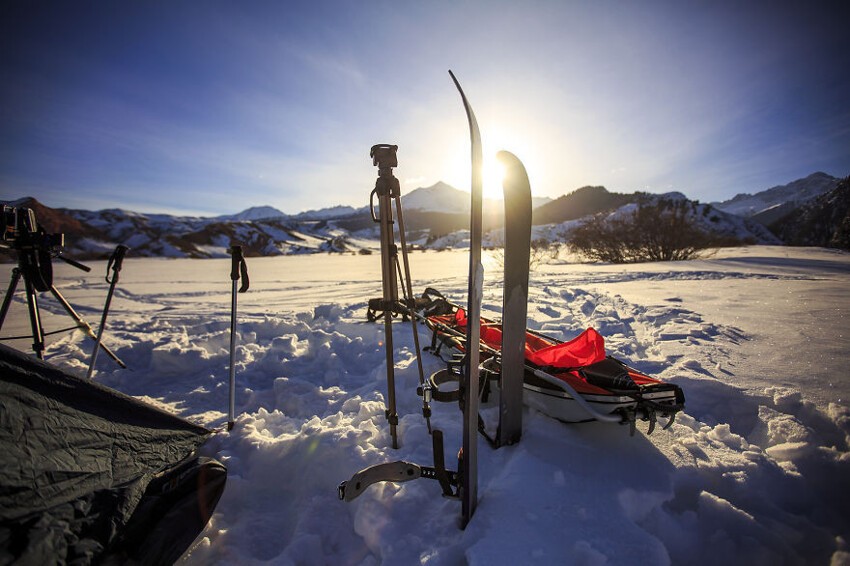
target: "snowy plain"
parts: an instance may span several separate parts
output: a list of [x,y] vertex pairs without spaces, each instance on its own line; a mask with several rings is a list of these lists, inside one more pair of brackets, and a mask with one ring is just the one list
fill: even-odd
[[[646,436],[646,422],[630,437],[628,427],[601,423],[565,424],[526,409],[522,442],[494,451],[480,442],[479,508],[465,531],[458,528],[460,502],[441,497],[438,483],[424,479],[398,484],[375,484],[351,504],[337,500],[337,485],[357,471],[379,462],[404,460],[431,466],[433,454],[415,388],[418,380],[410,325],[394,325],[400,449],[392,450],[383,408],[386,392],[383,326],[365,321],[367,299],[380,296],[380,256],[325,255],[248,258],[251,290],[239,296],[236,426],[226,433],[231,285],[229,260],[126,259],[103,339],[131,368],[123,371],[104,355],[99,356],[95,380],[217,430],[204,449],[228,465],[228,485],[209,525],[183,561],[196,564],[850,564],[850,320],[850,254],[823,249],[755,246],[725,249],[702,260],[622,266],[577,264],[557,260],[538,266],[531,278],[528,326],[565,340],[592,326],[605,337],[608,351],[643,371],[681,385],[686,394],[686,409],[669,429]],[[410,255],[415,293],[429,285],[464,303],[468,258],[464,252],[417,252]],[[91,262],[91,274],[55,261],[57,287],[82,316],[96,328],[107,289],[105,262]],[[49,339],[46,360],[84,376],[93,343],[75,331]],[[434,403],[433,425],[445,432],[447,465],[452,468],[462,432],[457,405]],[[487,258],[484,314],[498,317],[501,303],[500,267]],[[19,290],[2,331],[5,337],[29,332],[23,293]],[[70,326],[70,320],[50,297],[40,296],[46,330]],[[423,353],[426,372],[437,371],[443,362]],[[26,351],[30,341],[18,340],[10,344]]]

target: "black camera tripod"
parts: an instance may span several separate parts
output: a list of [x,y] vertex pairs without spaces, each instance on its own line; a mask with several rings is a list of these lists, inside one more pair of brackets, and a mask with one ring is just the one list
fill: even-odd
[[[17,251],[18,265],[13,269],[10,283],[0,309],[0,330],[3,325],[14,294],[20,279],[24,279],[33,343],[32,348],[38,358],[43,360],[45,345],[45,336],[77,329],[83,330],[90,338],[98,341],[100,348],[122,368],[126,368],[124,362],[106,346],[100,343],[92,328],[73,308],[53,284],[52,261],[53,257],[48,250],[37,242],[29,241],[25,243],[18,242],[14,249]],[[72,319],[76,322],[74,326],[46,333],[44,331],[38,306],[38,292],[50,291]],[[57,255],[56,257],[77,268],[87,272],[91,269],[76,261]],[[2,340],[24,339],[31,336],[11,336]]]
[[[388,399],[386,415],[389,422],[393,448],[398,448],[397,430],[398,416],[396,409],[393,340],[391,323],[394,316],[400,314],[411,321],[419,375],[420,389],[425,387],[418,334],[414,312],[415,302],[412,289],[399,182],[391,170],[398,166],[396,145],[376,144],[369,150],[379,174],[375,187],[370,195],[370,211],[373,221],[380,224],[383,297],[379,300],[371,300],[369,307],[370,317],[373,321],[383,315],[385,324],[385,342],[388,388]],[[395,202],[396,214],[401,251],[402,264],[399,263],[399,250],[394,238],[392,202]],[[427,397],[423,397],[423,412],[430,432],[430,409]],[[401,283],[403,302],[399,300],[399,279]],[[374,197],[378,196],[378,213],[376,214]]]

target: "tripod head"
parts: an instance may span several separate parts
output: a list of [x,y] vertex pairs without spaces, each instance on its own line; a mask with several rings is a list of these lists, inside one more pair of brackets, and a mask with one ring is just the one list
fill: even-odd
[[[374,197],[378,196],[380,202],[384,196],[392,199],[400,197],[400,183],[393,175],[392,168],[398,167],[397,151],[399,146],[387,144],[376,144],[371,147],[369,156],[373,158],[373,165],[378,166],[378,177],[375,188],[370,195],[370,211],[373,221],[377,223],[381,221],[375,211]],[[391,213],[388,198],[380,208],[383,214],[389,215],[389,222],[392,223]]]
[[52,258],[58,258],[81,270],[89,272],[90,268],[78,262],[61,256],[64,245],[64,234],[60,233],[51,234],[38,224],[34,210],[30,208],[3,205],[2,210],[3,233],[0,249],[7,252],[14,251],[17,256],[19,267],[26,280],[30,281],[37,291],[44,292],[51,288],[53,279]]
[[370,155],[373,159],[373,165],[379,167],[379,176],[392,175],[392,168],[398,166],[397,154],[398,146],[387,144],[376,144],[371,147]]

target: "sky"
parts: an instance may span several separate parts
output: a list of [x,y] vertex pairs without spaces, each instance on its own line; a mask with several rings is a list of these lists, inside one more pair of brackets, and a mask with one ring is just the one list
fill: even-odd
[[[273,206],[289,214],[336,205],[365,206],[377,176],[368,152],[375,143],[397,144],[402,193],[441,181],[469,191],[469,132],[461,101],[447,71],[454,70],[477,114],[488,163],[501,148],[513,152],[526,164],[534,195],[555,198],[585,185],[602,185],[613,191],[680,192],[704,202],[725,200],[741,192],[756,192],[822,171],[838,177],[850,176],[850,34],[846,33],[848,10],[843,2],[564,1],[294,2],[157,1],[135,2],[4,0],[0,6],[0,200],[32,196],[48,206],[95,210],[116,207],[137,211],[211,216],[238,212],[252,206]],[[496,195],[500,187],[488,164],[486,192]]]

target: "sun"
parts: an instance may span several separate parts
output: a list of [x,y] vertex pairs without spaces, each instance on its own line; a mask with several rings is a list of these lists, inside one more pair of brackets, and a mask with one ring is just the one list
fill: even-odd
[[483,197],[490,199],[499,199],[503,198],[503,183],[506,172],[504,165],[497,159],[495,153],[491,152],[483,154],[482,175]]
[[[484,199],[503,199],[503,189],[502,185],[506,172],[503,164],[497,159],[495,150],[491,151],[484,150],[482,157],[482,190]],[[449,169],[448,180],[449,184],[469,192],[470,180],[470,165],[468,152],[459,152],[454,155],[461,155]]]
[[[484,199],[503,200],[503,184],[506,173],[505,167],[497,158],[497,153],[502,150],[510,151],[522,160],[530,177],[534,175],[539,178],[542,173],[539,161],[534,150],[533,140],[527,132],[517,133],[509,128],[493,126],[482,132],[482,178]],[[451,185],[466,191],[470,189],[470,178],[469,139],[465,136],[458,136],[453,145],[444,149],[446,158],[442,160],[443,170],[443,179]]]

